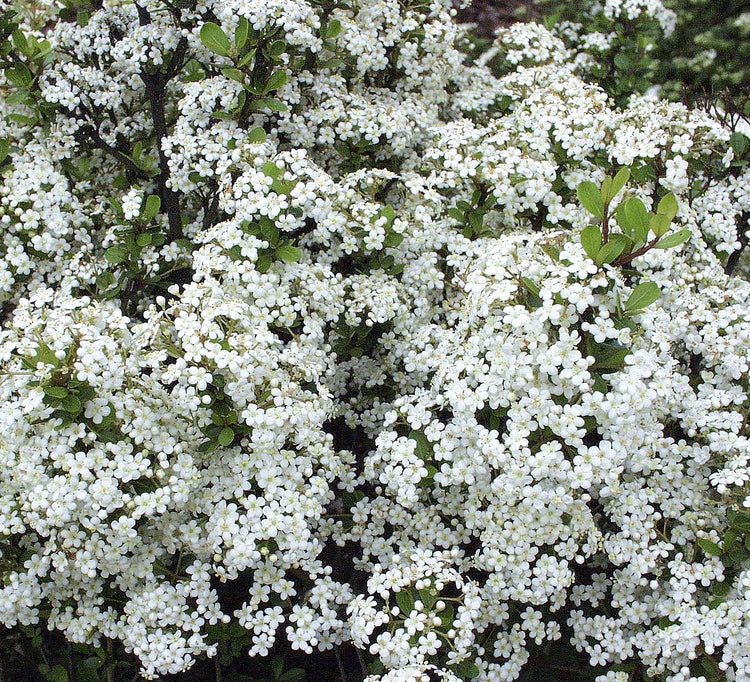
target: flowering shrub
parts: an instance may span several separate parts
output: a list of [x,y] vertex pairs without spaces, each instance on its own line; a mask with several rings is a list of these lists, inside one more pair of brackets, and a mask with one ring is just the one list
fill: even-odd
[[707,92],[722,93],[722,99],[736,97],[747,85],[750,73],[748,69],[750,24],[750,13],[742,0],[679,0],[616,2],[572,2],[568,0],[536,0],[535,6],[544,13],[547,22],[574,52],[580,67],[596,77],[610,94],[624,98],[633,92],[653,87],[663,96],[672,99],[694,101]]
[[[748,143],[740,121],[634,95],[633,83],[613,88],[588,53],[596,41],[570,31],[580,50],[535,23],[511,26],[480,56],[471,58],[448,3],[415,0],[171,2],[146,1],[40,5],[33,17],[4,5],[0,21],[3,85],[0,283],[3,323],[0,339],[0,553],[0,621],[7,628],[47,627],[96,655],[86,660],[87,680],[114,674],[113,646],[136,659],[144,678],[185,672],[200,659],[257,675],[264,657],[280,654],[308,667],[332,653],[338,676],[371,680],[515,680],[561,656],[598,681],[746,679],[750,676],[750,495],[748,282],[740,276],[750,211]],[[674,15],[656,2],[608,2],[598,10],[607,21],[652,21],[669,31]],[[45,664],[38,671],[50,680],[78,676],[83,667]],[[273,661],[272,678],[289,682],[305,672]]]

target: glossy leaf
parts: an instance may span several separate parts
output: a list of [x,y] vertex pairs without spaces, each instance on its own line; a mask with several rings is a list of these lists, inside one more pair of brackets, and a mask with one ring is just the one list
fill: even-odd
[[669,193],[661,199],[657,207],[657,214],[668,216],[670,221],[674,219],[678,211],[679,205],[673,193]]
[[285,85],[288,81],[288,77],[285,71],[280,70],[273,73],[266,82],[263,95],[277,90]]
[[246,139],[248,143],[261,143],[267,141],[267,135],[265,131],[262,127],[256,127],[249,132]]
[[234,39],[236,49],[239,51],[245,46],[249,33],[249,21],[244,17],[240,17],[238,24],[235,30]]
[[582,206],[598,219],[602,220],[604,216],[604,204],[599,190],[594,183],[588,181],[584,181],[577,187],[577,195]]
[[126,260],[129,254],[128,250],[124,247],[120,245],[116,245],[107,249],[104,255],[106,260],[110,263],[116,265]]
[[616,260],[623,251],[632,243],[627,236],[620,234],[616,234],[611,236],[607,243],[603,245],[596,256],[595,261],[599,265],[607,264]]
[[734,152],[736,158],[742,157],[748,149],[750,145],[750,139],[744,134],[740,132],[735,132],[730,136],[729,142]]
[[722,550],[720,546],[714,542],[705,538],[697,539],[697,543],[702,550],[708,555],[715,556],[721,556]]
[[220,445],[225,447],[230,445],[233,441],[235,436],[234,432],[231,428],[227,427],[220,432],[218,437],[218,441]]
[[278,258],[287,263],[294,263],[300,260],[302,256],[301,250],[296,247],[289,245],[279,246],[276,252]]
[[649,226],[655,237],[661,237],[667,233],[670,229],[671,219],[665,214],[651,214],[649,217]]
[[657,284],[649,281],[639,284],[630,295],[625,305],[625,310],[631,312],[640,310],[655,302],[659,297],[661,292]]
[[325,39],[331,39],[337,37],[341,33],[342,29],[342,25],[340,21],[335,19],[330,22],[326,28],[325,35]]
[[395,594],[396,601],[399,608],[404,615],[408,615],[411,611],[413,606],[413,602],[408,592],[403,590]]
[[61,399],[65,398],[69,393],[67,388],[60,386],[46,386],[44,389],[44,393],[49,396],[54,398]]
[[630,168],[621,168],[613,178],[609,196],[610,201],[616,197],[617,195],[623,188],[630,178]]
[[200,39],[204,46],[212,52],[220,56],[229,56],[231,49],[231,43],[229,39],[222,29],[216,23],[208,22],[201,27],[200,34]]
[[655,248],[664,249],[672,248],[680,245],[688,241],[692,235],[690,230],[684,229],[666,236],[655,245]]
[[590,258],[595,260],[602,244],[602,236],[600,228],[592,225],[583,229],[581,233],[581,242],[585,252]]
[[160,210],[161,205],[161,201],[159,197],[155,195],[149,195],[144,203],[140,213],[140,219],[147,224],[151,222]]
[[637,242],[645,242],[648,237],[649,225],[649,215],[642,201],[636,197],[632,197],[625,202],[623,209],[623,216],[629,228],[632,232]]
[[251,109],[254,111],[261,111],[268,110],[279,113],[285,113],[289,110],[286,104],[277,98],[260,98],[251,103]]

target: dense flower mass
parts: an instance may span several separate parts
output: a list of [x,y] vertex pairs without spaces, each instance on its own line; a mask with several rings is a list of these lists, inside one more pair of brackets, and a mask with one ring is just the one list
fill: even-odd
[[548,652],[566,650],[600,682],[652,679],[673,682],[750,679],[750,290],[741,256],[750,236],[750,165],[742,122],[610,87],[602,71],[624,21],[669,33],[676,17],[657,0],[608,0],[590,10],[612,34],[586,32],[573,23],[512,25],[479,55],[446,0],[236,0],[225,2],[111,0],[86,6],[39,3],[35,12],[0,6],[2,117],[0,124],[0,305],[0,621],[7,629],[41,624],[80,644],[116,643],[138,659],[145,678],[182,672],[236,638],[235,656],[261,658],[281,649],[308,654],[353,647],[369,680],[517,680]]

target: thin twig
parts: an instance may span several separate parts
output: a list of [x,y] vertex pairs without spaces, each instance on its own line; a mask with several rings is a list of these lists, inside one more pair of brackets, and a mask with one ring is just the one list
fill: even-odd
[[348,679],[343,664],[338,647],[334,647],[334,653],[337,663],[339,671],[340,677],[341,682],[347,682]]

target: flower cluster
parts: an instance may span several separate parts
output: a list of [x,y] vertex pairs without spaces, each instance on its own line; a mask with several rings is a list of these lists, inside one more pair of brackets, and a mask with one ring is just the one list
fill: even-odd
[[[553,33],[534,23],[509,27],[480,57],[470,58],[449,2],[408,0],[180,2],[147,1],[46,9],[47,22],[0,7],[2,87],[0,161],[0,304],[0,621],[6,628],[42,623],[77,643],[119,642],[149,678],[182,672],[202,657],[220,657],[229,637],[239,642],[233,654],[261,658],[282,647],[308,655],[354,646],[377,680],[515,680],[548,650],[566,649],[610,681],[628,679],[628,666],[665,681],[697,680],[703,663],[738,681],[750,675],[748,635],[750,284],[731,273],[749,238],[750,182],[741,138],[709,113],[629,94],[587,82],[598,63],[582,54],[617,42],[564,24]],[[580,237],[592,218],[575,196],[582,180],[602,184],[621,165],[631,169],[625,197],[652,211],[669,192],[676,198],[675,228],[692,233],[675,249],[648,248],[623,266],[593,260]],[[608,2],[589,9],[604,22],[655,22],[668,31],[674,18],[659,1]],[[658,302],[638,303],[645,281],[660,291]]]

